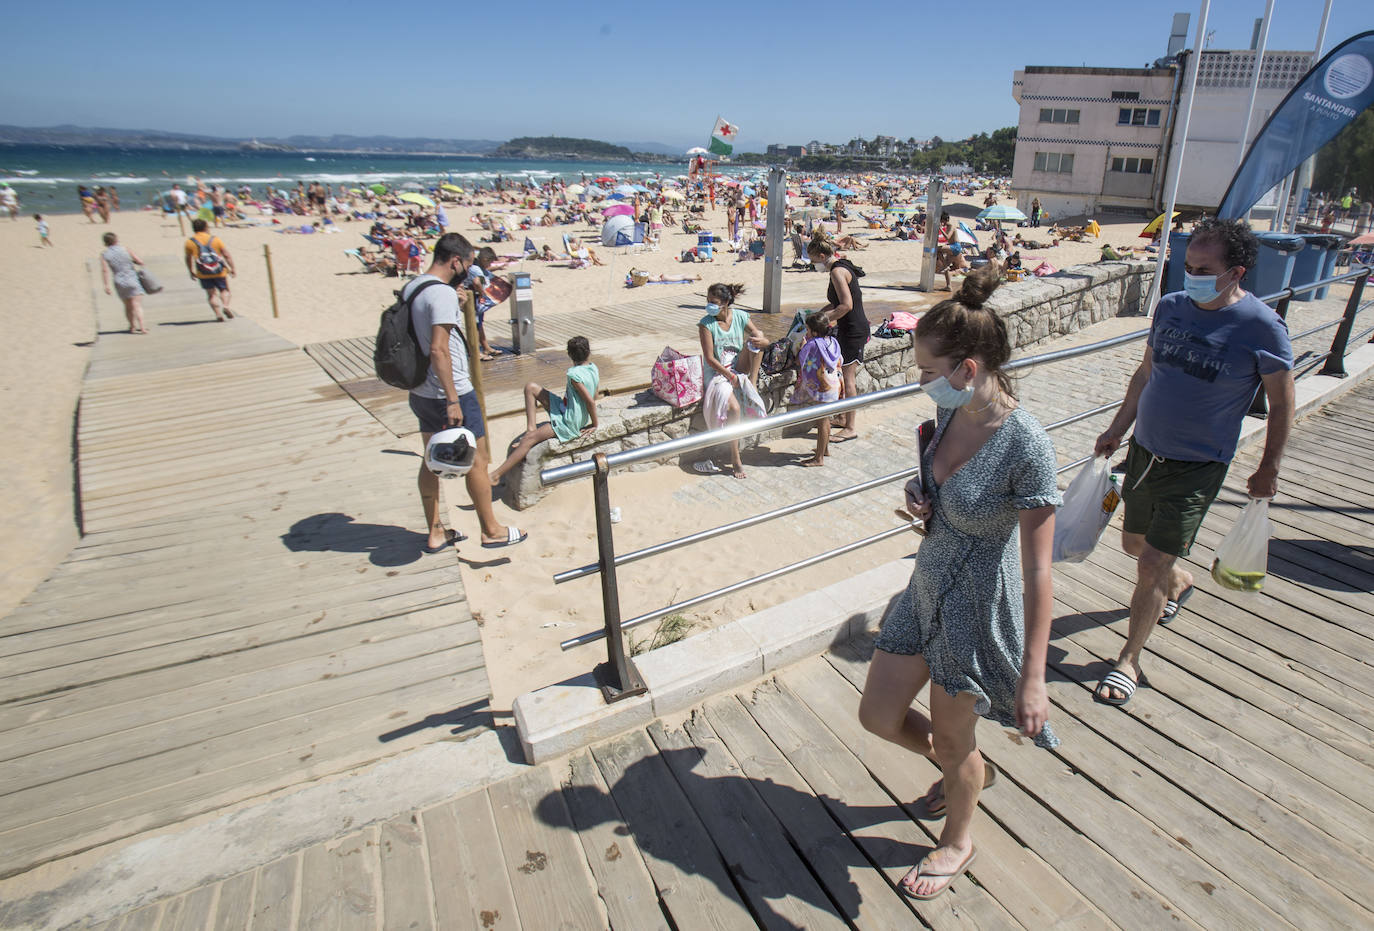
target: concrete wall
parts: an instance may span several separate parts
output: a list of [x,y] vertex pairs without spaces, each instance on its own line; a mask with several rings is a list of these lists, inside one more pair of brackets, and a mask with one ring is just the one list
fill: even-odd
[[[1111,317],[1142,314],[1154,270],[1153,262],[1122,261],[1069,267],[1050,277],[1003,284],[988,302],[1004,319],[1015,354],[1024,355],[1048,340],[1074,332]],[[548,493],[539,480],[540,470],[587,459],[598,453],[611,453],[638,448],[703,430],[699,404],[675,410],[647,390],[631,395],[599,400],[599,430],[562,445],[551,439],[533,448],[523,464],[509,472],[503,491],[506,501],[519,510],[530,507]],[[855,379],[860,394],[910,382],[916,377],[914,352],[911,337],[871,340],[866,347],[863,364]],[[760,378],[759,389],[771,412],[783,410],[795,375],[789,371]],[[678,458],[674,456],[629,466],[632,471],[646,470]],[[741,442],[746,447],[768,438],[768,434]],[[688,454],[693,460],[708,455],[704,449]]]

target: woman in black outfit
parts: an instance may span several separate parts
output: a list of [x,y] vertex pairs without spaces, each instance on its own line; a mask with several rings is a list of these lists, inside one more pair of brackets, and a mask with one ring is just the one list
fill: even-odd
[[[816,236],[808,247],[808,253],[817,269],[828,273],[827,305],[819,312],[825,313],[835,328],[833,334],[840,343],[842,362],[843,397],[853,397],[857,392],[855,379],[857,369],[862,361],[864,348],[871,335],[870,326],[864,314],[862,295],[858,280],[865,273],[846,258],[836,258],[833,245],[823,236]],[[842,442],[857,437],[855,410],[844,413],[837,424],[841,429],[830,438],[835,442]]]

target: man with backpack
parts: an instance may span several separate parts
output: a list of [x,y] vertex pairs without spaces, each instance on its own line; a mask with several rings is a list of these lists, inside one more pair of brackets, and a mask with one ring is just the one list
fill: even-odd
[[223,321],[234,316],[229,306],[231,297],[228,282],[228,276],[236,276],[235,264],[221,239],[208,232],[208,223],[203,219],[197,218],[192,221],[193,235],[186,241],[184,251],[185,263],[192,278],[200,283],[217,320]]
[[[409,403],[418,420],[423,441],[426,446],[433,434],[451,427],[464,426],[479,441],[486,435],[483,413],[469,375],[469,354],[462,330],[462,318],[456,286],[461,285],[474,261],[474,247],[459,233],[446,233],[435,243],[430,267],[403,287],[398,296],[409,305],[414,337],[422,354],[430,360],[426,379],[410,390]],[[518,544],[528,536],[514,526],[504,526],[496,520],[492,502],[487,444],[479,442],[476,460],[464,480],[481,526],[481,547],[490,549]],[[418,485],[428,531],[425,552],[433,553],[462,541],[464,535],[444,528],[439,500],[439,479],[421,460]]]

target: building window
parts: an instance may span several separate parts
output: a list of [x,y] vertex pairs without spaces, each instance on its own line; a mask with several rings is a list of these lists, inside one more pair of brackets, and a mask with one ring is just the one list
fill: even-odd
[[1114,157],[1111,161],[1111,171],[1129,173],[1149,174],[1153,173],[1153,160],[1148,158],[1124,157]]
[[1160,126],[1161,110],[1153,108],[1123,108],[1119,108],[1118,125],[1150,126],[1155,127]]
[[1039,121],[1043,123],[1063,123],[1076,124],[1080,122],[1080,110],[1076,109],[1050,108],[1041,108],[1039,112]]
[[1055,173],[1072,173],[1074,156],[1069,154],[1037,152],[1034,158],[1034,170]]
[[1140,95],[1138,91],[1113,91],[1111,94],[1111,99],[1116,100],[1140,100]]

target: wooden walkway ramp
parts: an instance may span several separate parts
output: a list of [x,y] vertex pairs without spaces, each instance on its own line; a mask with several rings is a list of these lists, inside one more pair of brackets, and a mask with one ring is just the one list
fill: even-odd
[[[571,313],[536,313],[536,352],[526,355],[512,355],[508,324],[509,308],[503,303],[487,315],[488,340],[503,354],[482,367],[488,418],[523,412],[523,385],[533,380],[561,393],[566,369],[571,365],[565,350],[567,341],[578,334],[588,336],[601,376],[602,389],[615,395],[647,388],[653,363],[666,344],[688,353],[698,352],[696,324],[704,312],[704,284],[675,285],[672,293],[659,297]],[[365,336],[308,345],[304,349],[345,391],[398,437],[416,432],[416,424],[405,393],[376,379],[372,360],[375,337]],[[753,319],[771,340],[783,334],[791,316],[756,313]]]
[[455,553],[422,556],[414,476],[418,459],[409,444],[402,448],[299,350],[243,319],[215,324],[198,290],[175,267],[157,268],[170,293],[147,300],[151,336],[120,335],[118,302],[100,295],[100,339],[81,401],[77,441],[84,538],[61,566],[0,624],[0,875],[353,766],[480,725],[489,694],[477,627],[468,610]]
[[747,690],[711,699],[684,719],[659,721],[476,793],[363,830],[116,919],[107,928],[669,928],[1360,928],[1374,926],[1374,675],[1374,469],[1366,452],[1374,442],[1374,384],[1368,384],[1298,426],[1283,469],[1268,580],[1259,596],[1223,591],[1206,576],[1211,551],[1237,516],[1254,453],[1239,458],[1191,561],[1199,588],[1180,616],[1153,637],[1144,660],[1149,681],[1125,711],[1093,703],[1090,690],[1123,643],[1133,567],[1109,538],[1089,561],[1058,571],[1049,687],[1061,748],[1049,753],[985,722],[980,728],[982,750],[1004,775],[981,799],[972,830],[981,856],[944,898],[921,904],[897,894],[896,883],[933,843],[941,828],[915,802],[938,775],[932,765],[861,730],[856,711],[872,642],[863,639],[794,666]]

